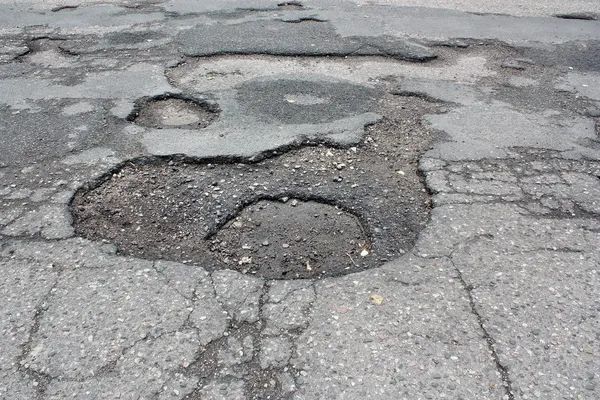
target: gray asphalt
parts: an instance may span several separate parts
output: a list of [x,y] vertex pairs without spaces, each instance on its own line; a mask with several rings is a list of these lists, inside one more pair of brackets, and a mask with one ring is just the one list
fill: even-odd
[[[390,1],[383,4],[361,1],[312,1],[279,3],[267,0],[219,1],[0,1],[0,398],[5,399],[502,399],[600,399],[600,8],[597,2],[504,2],[501,6],[468,1]],[[374,132],[395,114],[389,98],[434,110],[419,117],[419,131],[435,137],[415,163],[430,199],[430,216],[414,247],[400,257],[363,272],[323,279],[273,280],[208,265],[124,256],[111,240],[91,241],[76,235],[70,205],[76,191],[106,179],[132,161],[249,163],[310,145],[361,153],[362,146],[378,146]],[[219,108],[218,118],[204,129],[141,126],[132,121],[141,103],[170,94]]]

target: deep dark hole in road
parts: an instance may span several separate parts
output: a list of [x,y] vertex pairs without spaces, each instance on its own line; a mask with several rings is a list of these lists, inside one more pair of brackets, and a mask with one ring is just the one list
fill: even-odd
[[355,146],[342,148],[325,143],[303,143],[272,153],[258,161],[224,159],[196,160],[179,157],[162,158],[154,157],[130,160],[102,178],[83,187],[76,194],[71,205],[76,232],[83,237],[116,244],[120,254],[155,260],[164,259],[199,265],[210,270],[230,269],[270,279],[298,279],[337,276],[379,266],[409,251],[427,222],[429,213],[429,194],[417,169],[418,156],[426,149],[433,134],[421,125],[421,115],[435,111],[438,105],[415,98],[386,95],[377,107],[384,118],[376,124],[367,128],[363,140]]
[[201,100],[194,99],[190,97],[174,95],[166,95],[142,100],[136,106],[135,110],[127,119],[134,122],[138,125],[146,127],[162,129],[174,128],[191,129],[201,129],[207,127],[218,118],[219,111],[218,107],[214,104]]

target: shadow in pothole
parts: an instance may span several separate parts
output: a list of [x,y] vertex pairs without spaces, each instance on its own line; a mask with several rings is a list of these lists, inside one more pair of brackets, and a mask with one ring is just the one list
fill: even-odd
[[139,100],[134,109],[127,119],[141,126],[160,129],[165,128],[202,129],[213,123],[218,117],[220,110],[217,104],[203,99],[198,99],[191,96],[170,93],[162,95]]
[[417,170],[418,157],[426,149],[433,134],[420,124],[422,114],[436,112],[439,105],[414,98],[386,95],[378,111],[385,116],[380,122],[367,128],[364,140],[353,147],[338,147],[310,142],[259,157],[260,161],[241,159],[191,159],[183,157],[154,157],[129,160],[101,178],[78,190],[71,204],[75,232],[84,237],[116,244],[120,253],[147,259],[164,259],[200,265],[210,270],[230,269],[271,279],[321,278],[341,275],[379,266],[409,251],[427,222],[429,213],[429,195]]

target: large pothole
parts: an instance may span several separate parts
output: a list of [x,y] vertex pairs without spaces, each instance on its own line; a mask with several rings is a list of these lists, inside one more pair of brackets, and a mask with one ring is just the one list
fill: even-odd
[[428,220],[429,196],[417,171],[417,160],[432,135],[420,123],[422,113],[434,112],[438,106],[419,99],[386,95],[381,107],[383,115],[391,115],[368,129],[364,141],[355,147],[339,148],[309,144],[257,162],[242,162],[152,158],[127,161],[118,171],[78,191],[72,203],[74,225],[79,235],[116,244],[120,253],[148,259],[164,259],[197,264],[209,269],[232,269],[273,279],[317,278],[340,275],[378,266],[410,250]]

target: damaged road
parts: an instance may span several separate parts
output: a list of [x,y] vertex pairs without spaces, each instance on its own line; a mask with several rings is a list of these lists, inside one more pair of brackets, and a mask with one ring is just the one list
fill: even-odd
[[546,9],[507,2],[504,10],[459,1],[451,10],[399,0],[382,6],[360,1],[130,1],[53,0],[46,2],[0,0],[0,295],[0,399],[535,399],[595,399],[600,397],[600,89],[598,7],[579,0],[567,5],[549,2]]

